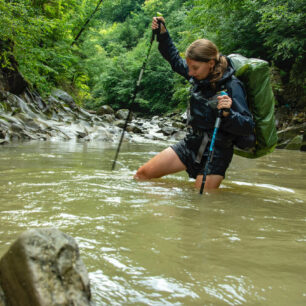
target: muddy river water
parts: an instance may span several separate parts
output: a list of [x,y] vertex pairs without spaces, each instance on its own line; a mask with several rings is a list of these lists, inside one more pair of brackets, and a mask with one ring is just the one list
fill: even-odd
[[235,156],[219,191],[214,193],[199,195],[184,172],[149,182],[134,181],[132,177],[138,166],[164,148],[164,144],[124,143],[115,172],[110,170],[116,147],[115,143],[92,142],[88,143],[60,142],[31,142],[1,146],[0,154],[0,257],[4,254],[22,231],[30,228],[45,227],[55,227],[74,237],[78,243],[82,258],[89,272],[93,298],[97,305],[302,305],[306,305],[306,153],[295,151],[278,150],[267,156],[254,160],[247,159]]

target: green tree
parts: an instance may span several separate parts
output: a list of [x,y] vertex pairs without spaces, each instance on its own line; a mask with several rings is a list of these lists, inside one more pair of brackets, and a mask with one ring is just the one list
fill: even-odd
[[[23,75],[34,88],[44,95],[48,95],[52,87],[58,86],[67,90],[88,107],[95,108],[102,104],[110,104],[115,108],[128,107],[148,46],[151,35],[150,25],[152,17],[160,11],[166,19],[166,24],[173,40],[183,56],[186,48],[193,40],[203,37],[213,40],[224,54],[239,53],[249,57],[258,57],[269,61],[281,72],[283,93],[290,92],[291,98],[285,97],[294,103],[305,96],[305,19],[306,3],[302,0],[142,0],[103,0],[99,10],[87,26],[75,45],[71,48],[71,43],[97,5],[98,0],[0,0],[0,67],[10,67],[10,57],[14,56]],[[154,43],[135,104],[135,109],[140,112],[149,113],[163,113],[177,107],[182,108],[186,104],[189,85],[179,76],[174,74],[167,63],[158,52],[156,43]]]
[[[92,8],[94,1],[88,1],[89,6],[85,6],[83,2],[72,0],[65,1],[59,0],[37,0],[9,1],[0,0],[0,26],[3,30],[0,34],[0,40],[4,42],[10,41],[13,48],[12,50],[1,50],[0,55],[2,66],[10,66],[8,59],[8,52],[15,57],[19,65],[19,69],[30,84],[44,95],[48,94],[52,87],[75,82],[73,85],[79,87],[80,93],[85,90],[84,84],[86,77],[79,64],[78,55],[70,47],[70,42],[73,36],[73,32],[79,25],[79,16],[85,16],[87,10]],[[83,81],[80,84],[80,74]]]

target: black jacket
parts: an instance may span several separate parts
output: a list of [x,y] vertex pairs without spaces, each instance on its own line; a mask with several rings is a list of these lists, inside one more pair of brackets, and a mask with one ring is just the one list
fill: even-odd
[[159,50],[162,55],[170,64],[173,70],[181,75],[192,84],[188,119],[188,123],[194,131],[204,131],[211,135],[213,131],[215,122],[217,115],[217,109],[212,107],[209,100],[219,91],[225,89],[227,93],[232,99],[232,105],[229,116],[222,118],[220,127],[216,141],[216,145],[227,146],[232,146],[236,139],[240,138],[240,143],[244,138],[247,143],[241,145],[247,147],[253,144],[248,143],[254,140],[253,136],[251,141],[248,136],[253,135],[254,129],[254,123],[250,112],[247,105],[246,94],[243,85],[234,75],[234,70],[232,66],[231,61],[227,58],[229,64],[221,79],[217,83],[215,88],[212,87],[208,78],[200,81],[193,78],[188,75],[188,67],[186,61],[180,57],[179,53],[172,41],[167,31],[166,33],[158,35],[159,46]]

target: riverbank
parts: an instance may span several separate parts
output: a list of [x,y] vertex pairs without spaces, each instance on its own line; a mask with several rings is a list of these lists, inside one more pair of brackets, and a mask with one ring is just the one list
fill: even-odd
[[[122,110],[114,111],[110,106],[103,106],[96,112],[88,111],[78,106],[69,94],[59,89],[54,89],[48,99],[44,99],[24,86],[21,90],[16,84],[11,93],[0,77],[0,144],[4,145],[11,142],[35,140],[89,141],[96,140],[111,142],[118,141],[125,123],[129,110]],[[143,142],[161,140],[168,141],[181,139],[185,136],[186,114],[175,112],[161,116],[157,116],[147,119],[141,118],[134,115],[130,118],[125,135],[125,141]],[[276,148],[281,148],[306,151],[306,138],[305,134],[306,124],[306,112],[293,112],[284,106],[276,109],[275,115],[279,141]]]
[[[111,142],[117,141],[121,134],[126,118],[128,114],[128,110],[120,110],[116,112],[109,107],[105,106],[100,109],[97,113],[90,112],[76,105],[71,96],[61,90],[57,89],[52,92],[47,101],[43,101],[40,96],[32,93],[27,90],[20,95],[16,95],[6,91],[0,91],[0,144],[4,144],[18,141],[41,140],[86,141],[98,140],[102,141]],[[143,119],[133,115],[129,122],[125,136],[125,141],[134,141],[175,140],[183,138],[186,119],[183,115],[177,113],[162,117],[155,116],[149,119]]]

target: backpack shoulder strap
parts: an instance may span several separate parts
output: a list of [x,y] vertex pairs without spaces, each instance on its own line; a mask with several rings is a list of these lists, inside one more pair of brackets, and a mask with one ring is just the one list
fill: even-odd
[[[234,110],[240,113],[246,113],[251,116],[251,113],[248,106],[247,95],[247,93],[244,85],[243,82],[233,75],[232,77],[228,79],[225,83],[221,85],[221,90],[225,90],[232,99],[234,98],[233,109]],[[234,95],[233,91],[236,87],[237,89]]]
[[232,95],[232,90],[234,82],[235,83],[240,85],[244,93],[245,97],[247,97],[247,94],[244,83],[238,78],[234,75],[233,75],[225,82],[226,83],[221,85],[227,90],[230,95]]

